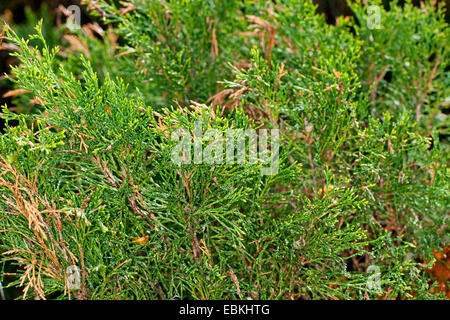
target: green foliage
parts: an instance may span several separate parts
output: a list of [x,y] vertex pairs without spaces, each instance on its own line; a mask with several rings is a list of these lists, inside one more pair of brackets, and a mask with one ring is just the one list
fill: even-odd
[[[349,299],[404,298],[431,299],[439,297],[430,293],[424,262],[433,262],[432,251],[448,245],[448,140],[441,139],[449,120],[441,113],[449,96],[448,47],[449,27],[444,23],[442,10],[408,5],[382,12],[382,26],[392,32],[366,29],[363,5],[353,4],[359,22],[341,18],[335,26],[328,26],[309,1],[286,0],[275,3],[230,1],[136,1],[126,9],[107,2],[90,1],[90,8],[113,27],[100,39],[78,29],[63,29],[85,47],[69,56],[70,49],[51,47],[39,24],[27,41],[10,29],[10,42],[20,48],[10,80],[41,104],[33,113],[13,113],[4,105],[2,119],[18,122],[0,136],[0,243],[5,261],[11,260],[19,268],[11,285],[25,288],[23,297],[97,299],[170,299],[175,297],[198,299]],[[192,134],[198,122],[223,134],[229,129],[280,129],[280,166],[276,175],[260,175],[261,164],[174,164],[170,156],[175,144],[171,134],[181,128]],[[81,269],[81,288],[69,290],[66,269],[74,264]],[[380,291],[367,287],[371,265],[380,268]],[[392,72],[392,80],[373,80],[388,69]],[[119,49],[111,36],[119,34]],[[427,42],[414,40],[416,34]]]
[[[391,9],[387,12],[380,4],[381,12],[381,24],[384,28],[377,30],[370,30],[364,22],[364,7],[355,5],[354,9],[361,24],[355,29],[357,34],[364,42],[363,49],[359,66],[366,90],[370,91],[370,99],[372,103],[372,114],[379,116],[387,110],[396,114],[401,113],[405,109],[413,112],[417,121],[423,128],[420,133],[429,135],[434,131],[448,135],[448,117],[444,116],[442,111],[449,106],[450,88],[450,80],[448,70],[448,61],[450,61],[450,51],[446,45],[450,39],[450,30],[445,21],[443,2],[435,9],[432,1],[424,2],[420,8],[415,8],[409,0],[402,8],[396,5],[398,1],[394,1],[391,5]],[[382,1],[371,1],[379,5]],[[390,32],[385,32],[388,27]]]

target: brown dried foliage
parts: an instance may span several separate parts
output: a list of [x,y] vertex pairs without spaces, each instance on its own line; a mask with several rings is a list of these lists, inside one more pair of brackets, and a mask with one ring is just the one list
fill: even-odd
[[[44,286],[41,275],[63,282],[65,293],[71,294],[67,288],[66,269],[68,265],[76,265],[80,260],[69,250],[67,241],[63,237],[63,221],[69,217],[69,213],[57,209],[54,202],[49,202],[46,197],[41,196],[36,185],[36,178],[31,180],[23,175],[0,155],[0,186],[2,201],[7,206],[0,209],[5,213],[17,217],[21,216],[27,220],[29,232],[18,231],[15,227],[5,230],[0,230],[0,233],[11,232],[16,232],[21,234],[28,245],[28,250],[12,248],[2,254],[6,256],[15,255],[8,260],[14,260],[24,267],[25,272],[20,278],[23,289],[23,298],[25,299],[29,290],[34,290],[36,299],[45,299]],[[82,287],[78,292],[73,292],[74,296],[81,299],[87,298],[86,288]]]

